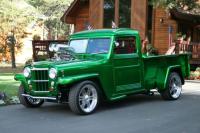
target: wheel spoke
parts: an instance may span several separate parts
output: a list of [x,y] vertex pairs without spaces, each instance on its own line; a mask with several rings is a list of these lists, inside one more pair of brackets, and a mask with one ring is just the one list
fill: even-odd
[[181,87],[181,82],[180,84],[181,80],[180,82],[176,77],[174,77],[170,80],[172,81],[170,84],[170,93],[173,98],[178,98],[181,93],[182,88]]
[[94,98],[94,96],[89,96],[88,98],[89,100],[93,100]]
[[85,109],[89,108],[90,104],[89,105],[88,101],[85,101]]
[[83,101],[81,101],[81,105],[80,103],[81,108],[85,108],[85,102]]
[[84,100],[84,96],[79,96],[79,101],[83,101]]

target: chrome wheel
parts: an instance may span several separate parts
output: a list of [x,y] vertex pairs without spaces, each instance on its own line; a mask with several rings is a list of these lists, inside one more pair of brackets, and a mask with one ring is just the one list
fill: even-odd
[[83,81],[79,83],[78,83],[71,87],[69,94],[68,100],[69,102],[69,106],[72,111],[77,114],[84,115],[88,115],[94,112],[97,108],[99,104],[100,96],[101,96],[99,87],[95,82],[86,80],[88,81]]
[[28,102],[29,102],[34,105],[37,105],[43,101],[40,99],[36,99],[29,97],[27,97]]
[[180,79],[175,76],[171,78],[169,86],[170,94],[172,97],[176,99],[177,98],[181,95],[182,88],[182,84],[180,80]]
[[182,84],[181,75],[180,77],[179,73],[175,72],[173,72],[169,74],[168,79],[166,84],[166,88],[165,90],[161,90],[160,92],[163,99],[168,100],[175,100],[179,99],[179,98],[181,95],[182,88]]
[[85,85],[80,91],[79,96],[79,105],[82,110],[87,113],[88,113],[94,110],[97,104],[98,98],[97,92],[95,87],[93,85],[89,84]]

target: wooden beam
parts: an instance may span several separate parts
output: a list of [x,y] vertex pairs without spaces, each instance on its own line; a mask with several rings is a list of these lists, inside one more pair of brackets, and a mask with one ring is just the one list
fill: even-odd
[[147,13],[148,1],[146,0],[132,0],[131,7],[131,28],[138,30],[140,33],[141,38],[144,39],[146,35],[147,29]]
[[115,0],[115,20],[114,21],[117,26],[119,26],[119,0]]
[[103,28],[103,15],[104,11],[103,13],[104,0],[90,0],[89,7],[89,20],[90,24],[94,29],[98,29]]

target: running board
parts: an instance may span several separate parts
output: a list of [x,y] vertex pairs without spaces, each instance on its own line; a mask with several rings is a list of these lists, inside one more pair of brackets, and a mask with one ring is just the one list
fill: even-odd
[[34,99],[38,99],[51,100],[57,100],[57,98],[51,97],[39,97],[33,96],[26,94],[20,94],[25,97],[29,97]]

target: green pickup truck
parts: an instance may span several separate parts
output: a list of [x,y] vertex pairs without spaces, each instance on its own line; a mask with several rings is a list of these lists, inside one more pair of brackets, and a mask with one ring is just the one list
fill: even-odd
[[157,89],[158,91],[165,100],[176,100],[181,96],[182,86],[184,83],[184,78],[189,76],[190,71],[189,58],[189,54],[151,56],[146,56],[141,53],[141,40],[138,31],[130,29],[103,29],[101,30],[84,31],[71,35],[68,46],[58,46],[54,45],[50,46],[50,50],[56,52],[55,57],[46,61],[36,62],[30,65],[25,66],[23,74],[16,74],[14,79],[21,82],[19,89],[19,97],[21,104],[27,107],[40,107],[45,101],[49,101],[61,103],[68,103],[71,110],[76,113],[86,115],[94,112],[101,101],[113,101],[121,99],[133,94],[151,94],[151,89]]

